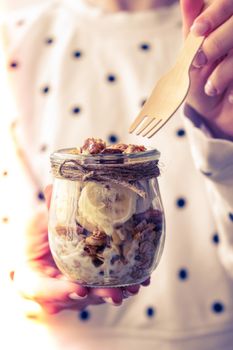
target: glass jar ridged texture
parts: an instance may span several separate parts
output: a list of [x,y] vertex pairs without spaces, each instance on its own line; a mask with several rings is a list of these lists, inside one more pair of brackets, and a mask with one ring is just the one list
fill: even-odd
[[93,287],[117,287],[137,284],[142,282],[148,278],[159,262],[164,245],[165,231],[164,213],[158,183],[159,170],[158,163],[160,154],[156,149],[133,154],[100,154],[92,156],[79,155],[74,153],[73,149],[64,149],[51,154],[51,165],[54,178],[53,189],[49,215],[49,241],[52,254],[57,265],[61,272],[72,280],[83,285]]

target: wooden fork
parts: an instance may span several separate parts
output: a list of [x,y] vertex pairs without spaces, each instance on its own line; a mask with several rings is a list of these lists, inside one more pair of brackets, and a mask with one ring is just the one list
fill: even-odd
[[157,83],[151,94],[151,95],[145,103],[140,113],[130,127],[129,132],[131,133],[135,131],[137,135],[141,134],[150,138],[173,116],[184,100],[188,92],[190,84],[189,70],[193,60],[197,52],[204,41],[204,37],[196,37],[190,32],[188,36],[173,68],[160,79]]

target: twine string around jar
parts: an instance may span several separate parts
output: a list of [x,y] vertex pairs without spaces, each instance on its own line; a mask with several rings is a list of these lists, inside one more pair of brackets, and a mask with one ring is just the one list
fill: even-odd
[[104,182],[108,182],[121,185],[132,190],[142,197],[145,198],[147,194],[145,191],[138,187],[137,181],[151,179],[149,178],[157,177],[161,174],[158,165],[158,160],[148,161],[143,162],[139,163],[133,163],[125,164],[127,163],[117,164],[82,164],[75,160],[65,160],[61,164],[57,162],[53,162],[52,166],[52,170],[55,177],[63,178],[68,179],[72,181],[80,181],[85,182],[89,181]]

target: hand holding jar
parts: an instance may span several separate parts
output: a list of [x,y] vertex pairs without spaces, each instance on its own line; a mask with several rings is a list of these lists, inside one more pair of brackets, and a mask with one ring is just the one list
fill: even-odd
[[[157,185],[154,181],[158,174],[157,159],[158,153],[154,151],[146,152],[141,148],[129,145],[128,150],[129,154],[120,154],[116,147],[106,148],[99,164],[102,170],[103,166],[115,165],[122,170],[126,166],[124,158],[129,159],[130,166],[137,160],[141,168],[156,157],[153,167],[143,168],[142,179],[138,181],[124,181],[119,184],[115,181],[84,181],[83,186],[83,193],[77,192],[80,187],[79,181],[72,181],[68,179],[55,179],[54,188],[48,186],[44,192],[49,209],[52,193],[54,202],[50,211],[50,241],[58,268],[51,254],[48,238],[48,219],[46,213],[38,213],[31,222],[27,230],[25,263],[17,268],[14,273],[15,287],[24,298],[35,301],[48,313],[56,313],[63,310],[84,310],[87,306],[108,303],[119,306],[124,299],[137,294],[141,286],[147,286],[150,282],[150,274],[158,262],[162,251],[164,239],[164,227],[162,206]],[[152,170],[152,176],[145,180],[145,169]],[[75,154],[69,153],[68,158],[78,158]],[[83,259],[88,261],[87,265],[81,265]],[[64,153],[60,152],[64,165]],[[81,253],[79,245],[84,248]],[[153,186],[148,188],[150,181]],[[104,234],[103,229],[107,232],[108,236]],[[96,154],[92,160],[96,161]],[[130,272],[129,279],[126,272]],[[86,160],[91,158],[87,155]],[[67,168],[63,167],[65,173]],[[74,207],[69,206],[73,203]]]
[[[95,288],[89,289],[71,281],[60,272],[56,266],[53,259],[49,248],[47,227],[48,223],[46,213],[38,213],[30,223],[27,230],[26,243],[26,250],[25,263],[19,266],[11,273],[11,277],[14,281],[14,286],[18,293],[22,295],[25,299],[32,300],[38,303],[46,313],[54,314],[64,310],[82,310],[91,305],[95,305],[107,303],[117,306],[121,305],[124,299],[137,294],[141,285],[130,286],[126,288]],[[45,195],[48,208],[49,208],[52,191],[51,185],[45,189]],[[29,306],[29,316],[33,311],[33,317],[37,316],[38,310],[31,311]],[[148,278],[142,285],[146,287],[150,282]]]

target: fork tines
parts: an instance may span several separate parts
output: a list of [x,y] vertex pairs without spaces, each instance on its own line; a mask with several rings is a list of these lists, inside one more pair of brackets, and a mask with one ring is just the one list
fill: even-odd
[[158,125],[162,122],[162,119],[160,118],[156,118],[145,115],[140,115],[131,126],[131,127],[129,131],[131,133],[136,130],[136,135],[140,135],[140,133],[143,137],[147,136],[149,138],[153,136],[162,125]]

